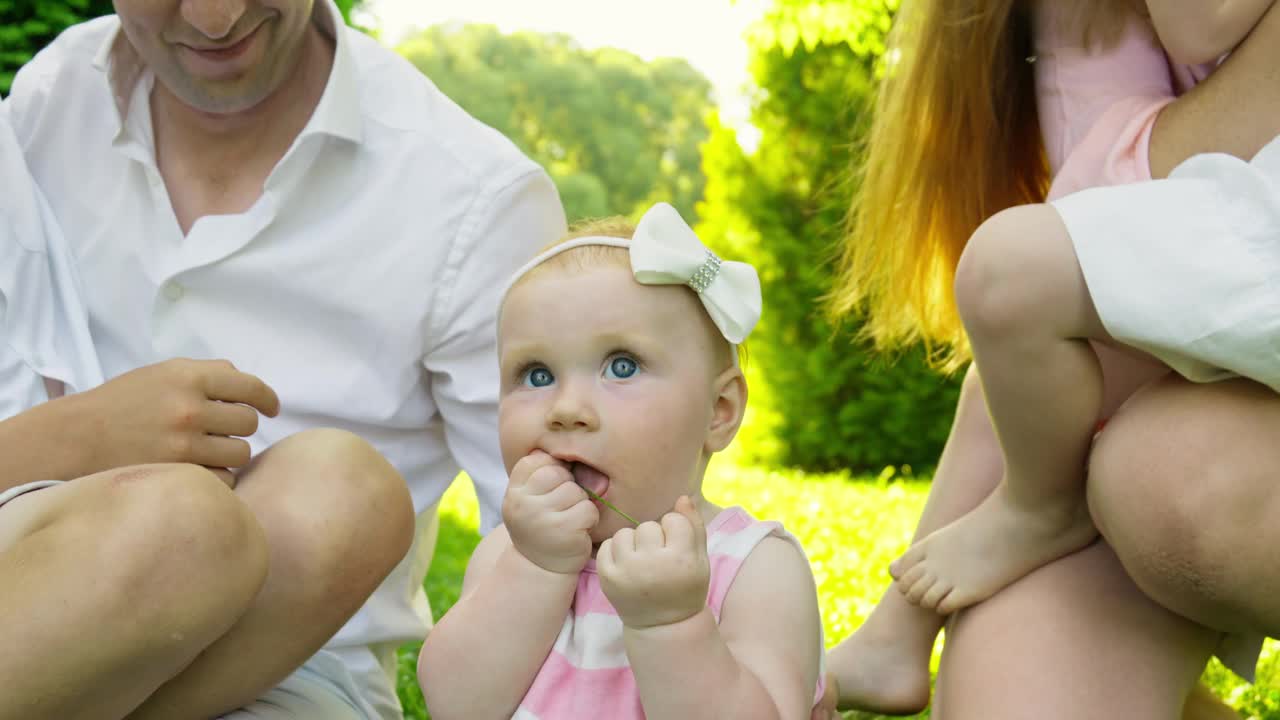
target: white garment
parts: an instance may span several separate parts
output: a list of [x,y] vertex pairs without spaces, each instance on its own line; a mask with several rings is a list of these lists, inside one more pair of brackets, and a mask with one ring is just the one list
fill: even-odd
[[[317,2],[313,20],[337,40],[333,66],[321,100],[303,131],[266,181],[263,196],[243,214],[203,217],[183,237],[157,166],[148,100],[155,76],[141,66],[113,16],[69,28],[17,74],[7,105],[33,174],[53,206],[80,266],[94,340],[108,377],[175,356],[230,359],[240,369],[260,376],[280,394],[279,418],[264,418],[251,443],[255,452],[295,432],[323,425],[357,432],[388,457],[407,480],[418,512],[431,508],[462,467],[476,481],[485,531],[496,524],[506,479],[495,432],[498,381],[494,321],[497,291],[513,270],[565,230],[564,212],[549,176],[500,134],[467,115],[402,58],[343,24],[332,0]],[[406,559],[329,646],[393,645],[424,636],[430,619],[421,585],[433,550],[421,532]]]
[[48,399],[44,378],[62,382],[68,391],[84,390],[102,382],[102,375],[90,337],[82,300],[78,274],[47,204],[29,174],[6,115],[0,111],[0,310],[0,419],[7,418]]
[[1167,179],[1087,190],[1053,201],[1071,237],[1087,285],[1103,325],[1116,340],[1150,353],[1190,380],[1203,383],[1241,375],[1280,391],[1280,140],[1276,138],[1248,162],[1226,154],[1195,155],[1174,169]]
[[[1242,375],[1280,392],[1280,141],[1277,137],[1248,162],[1225,154],[1196,155],[1175,168],[1167,179],[1084,190],[1054,201],[1072,240],[1086,283],[1103,325],[1116,340],[1149,353],[1192,382],[1209,382]],[[1215,652],[1225,666],[1252,682],[1263,643],[1261,635],[1227,633]]]

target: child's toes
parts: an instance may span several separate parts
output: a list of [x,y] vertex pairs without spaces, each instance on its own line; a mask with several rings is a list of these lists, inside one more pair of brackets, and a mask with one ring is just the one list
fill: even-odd
[[935,582],[921,598],[919,605],[925,608],[941,611],[940,606],[952,591],[954,587],[951,583],[939,580]]
[[918,544],[911,547],[897,559],[890,563],[889,569],[891,576],[895,579],[900,579],[924,559],[924,547]]
[[896,585],[901,593],[905,595],[926,575],[927,569],[925,565],[916,565],[899,577],[896,581]]
[[919,605],[930,589],[938,583],[936,576],[926,571],[922,573],[920,577],[910,588],[906,594],[906,598],[911,604]]

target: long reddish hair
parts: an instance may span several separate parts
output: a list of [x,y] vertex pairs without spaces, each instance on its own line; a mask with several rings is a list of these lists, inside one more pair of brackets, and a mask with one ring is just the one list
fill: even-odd
[[[953,277],[958,259],[970,235],[984,220],[1005,207],[1043,201],[1051,179],[1037,116],[1031,0],[903,0],[891,31],[869,133],[854,168],[857,193],[847,217],[847,233],[842,248],[838,283],[828,299],[832,315],[862,314],[862,335],[883,350],[923,341],[935,363],[953,370],[968,358],[967,343],[953,297]],[[1083,42],[1108,41],[1132,14],[1131,0],[1073,0],[1062,21],[1075,23]]]

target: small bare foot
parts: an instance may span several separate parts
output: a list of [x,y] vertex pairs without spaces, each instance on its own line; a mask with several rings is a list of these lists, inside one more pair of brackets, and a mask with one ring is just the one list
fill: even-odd
[[1052,506],[1027,510],[1010,503],[1004,484],[970,513],[919,541],[889,567],[901,591],[909,602],[947,614],[984,600],[1029,572],[1088,544],[1096,537],[1097,531],[1088,514],[1083,495],[1062,507]]
[[930,697],[929,666],[933,645],[941,625],[938,615],[907,604],[896,590],[890,589],[868,619],[857,630],[828,653],[828,678],[834,677],[833,685],[838,689],[838,707],[842,710],[863,710],[885,715],[913,715],[927,707]]

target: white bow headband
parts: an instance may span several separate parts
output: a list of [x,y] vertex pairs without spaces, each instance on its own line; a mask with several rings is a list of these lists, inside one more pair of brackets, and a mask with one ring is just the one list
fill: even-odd
[[648,210],[638,224],[632,240],[613,237],[594,236],[577,238],[557,245],[539,254],[515,272],[500,297],[499,309],[510,290],[525,274],[554,256],[574,248],[590,245],[601,245],[628,249],[634,277],[639,283],[647,285],[687,285],[695,291],[709,315],[727,341],[735,345],[742,344],[760,318],[762,307],[762,294],[756,269],[747,263],[722,260],[705,247],[675,209],[667,203],[658,203]]

